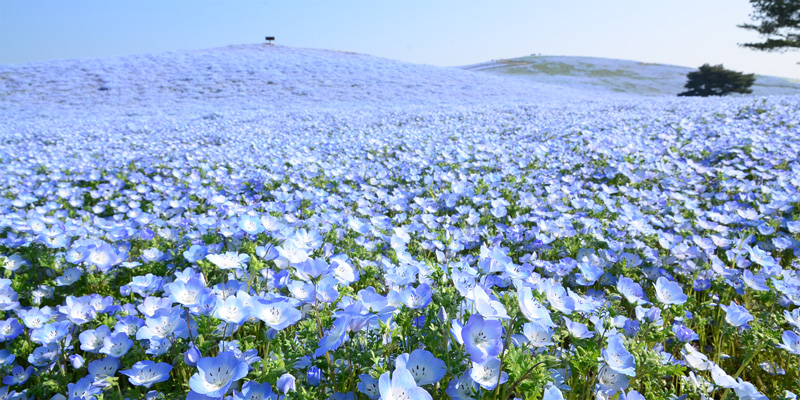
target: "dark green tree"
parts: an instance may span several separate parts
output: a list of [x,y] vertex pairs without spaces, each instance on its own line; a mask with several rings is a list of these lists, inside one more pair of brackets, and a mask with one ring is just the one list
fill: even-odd
[[800,48],[800,0],[749,0],[755,10],[750,17],[759,24],[742,24],[737,26],[741,28],[755,31],[765,38],[765,42],[740,44],[741,46],[763,51],[778,51],[795,50]]
[[723,96],[730,93],[741,93],[745,94],[753,92],[749,88],[755,81],[754,74],[744,74],[739,72],[726,69],[721,65],[710,66],[709,64],[705,64],[696,71],[690,72],[687,76],[688,80],[684,87],[688,90],[677,95],[680,96]]

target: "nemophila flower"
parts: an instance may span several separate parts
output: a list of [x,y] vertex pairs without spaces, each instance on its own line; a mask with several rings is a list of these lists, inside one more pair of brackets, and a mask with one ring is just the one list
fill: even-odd
[[536,321],[551,327],[555,325],[552,320],[549,311],[537,300],[536,300],[530,287],[524,287],[519,289],[517,293],[520,310],[527,319],[531,321]]
[[16,318],[10,318],[0,322],[0,342],[10,341],[14,339],[21,334],[24,330],[23,325],[18,322]]
[[411,309],[419,309],[424,308],[432,301],[432,293],[429,285],[424,283],[415,288],[410,286],[404,289],[400,294],[400,299],[405,306]]
[[729,375],[718,365],[714,363],[710,363],[710,367],[709,370],[711,374],[712,379],[716,385],[725,388],[729,389],[734,388],[738,385],[735,379]]
[[757,291],[769,291],[770,289],[766,282],[766,278],[760,274],[754,274],[749,270],[744,270],[742,274],[742,281],[750,288]]
[[[737,385],[733,387],[734,390],[737,396],[740,400],[770,400],[767,396],[760,392],[758,390],[752,383],[744,381],[742,378],[737,378]],[[787,397],[791,398],[789,394],[790,392],[787,391]]]
[[720,306],[726,313],[725,320],[730,324],[735,327],[740,327],[744,326],[749,322],[754,320],[754,318],[747,310],[747,309],[732,302],[727,306],[721,304]]
[[503,384],[508,381],[508,376],[506,372],[501,371],[501,362],[499,358],[495,357],[489,357],[483,363],[472,362],[472,368],[470,372],[470,377],[483,388],[488,390],[492,390],[499,384]]
[[388,372],[381,375],[379,379],[380,400],[432,400],[431,395],[425,390],[417,385],[412,375],[409,371],[402,368],[396,368],[392,374]]
[[34,329],[31,333],[31,340],[42,345],[47,345],[54,344],[62,340],[69,332],[71,325],[70,321],[60,321],[46,324],[40,328]]
[[619,400],[646,400],[644,396],[637,391],[635,390],[630,390],[627,394],[623,393],[620,393]]
[[332,267],[328,263],[321,259],[315,259],[309,258],[301,262],[294,264],[294,274],[301,280],[307,282],[315,281],[331,272]]
[[119,371],[120,373],[129,377],[128,379],[131,384],[135,386],[142,386],[149,388],[156,383],[163,382],[169,379],[169,374],[172,368],[170,364],[162,362],[157,363],[147,360],[145,361],[139,361],[134,364],[131,369]]
[[308,369],[306,377],[307,382],[313,387],[319,386],[320,382],[322,378],[322,371],[317,367],[312,366]]
[[338,300],[339,292],[337,288],[340,282],[333,276],[328,275],[320,280],[316,285],[315,291],[316,293],[316,298],[321,301],[329,303]]
[[56,343],[52,343],[47,345],[39,347],[34,349],[32,353],[27,356],[27,361],[34,366],[39,367],[46,367],[52,364],[60,353],[60,346]]
[[242,215],[239,220],[238,227],[245,232],[250,235],[256,235],[264,231],[264,228],[259,217],[248,215]]
[[76,399],[83,400],[93,400],[97,398],[94,396],[101,394],[102,388],[94,385],[94,378],[90,376],[83,377],[75,383],[69,383],[67,387],[67,399],[72,400]]
[[542,398],[542,400],[564,400],[563,394],[559,388],[555,386],[550,386],[550,387],[546,389]]
[[603,365],[600,369],[598,377],[598,382],[600,385],[600,390],[606,392],[614,393],[626,389],[629,385],[629,378],[624,374],[611,369],[608,365]]
[[126,316],[118,319],[118,320],[114,327],[114,332],[124,332],[130,337],[135,336],[139,328],[145,325],[145,321],[137,317],[133,316]]
[[272,328],[278,330],[282,330],[289,326],[293,325],[299,321],[302,317],[302,313],[291,305],[288,301],[278,300],[274,300],[270,301],[262,299],[256,299],[252,306],[252,315],[263,321]]
[[105,357],[105,358],[93,361],[88,364],[88,373],[94,378],[96,383],[99,383],[107,378],[115,375],[119,367],[119,359],[112,357]]
[[135,276],[128,285],[131,289],[132,292],[144,297],[152,295],[160,291],[164,283],[164,281],[162,277],[149,273],[143,276]]
[[182,254],[184,258],[188,262],[193,264],[205,258],[207,254],[207,248],[204,246],[195,244],[189,247],[189,249],[185,250]]
[[800,355],[800,335],[793,331],[788,330],[783,332],[782,337],[783,343],[777,345],[778,348],[781,348],[786,350],[792,354]]
[[95,266],[98,270],[104,273],[108,272],[115,263],[124,260],[119,260],[119,256],[115,249],[109,244],[105,242],[101,242],[90,248],[88,256],[85,260],[88,264]]
[[241,391],[234,390],[234,400],[270,400],[273,394],[271,385],[268,382],[260,383],[253,381],[247,381],[242,386]]
[[620,336],[613,336],[609,338],[607,347],[601,351],[604,360],[609,367],[615,371],[632,377],[636,376],[635,370],[636,366],[634,357],[627,350],[624,345]]
[[18,254],[14,254],[10,256],[3,258],[2,262],[5,269],[12,272],[16,272],[29,266],[30,266],[30,262],[26,260]]
[[686,343],[682,351],[681,351],[686,362],[690,367],[698,371],[703,371],[707,370],[711,367],[711,363],[708,359],[707,356],[699,352],[693,347],[688,343]]
[[243,302],[242,299],[237,296],[230,296],[224,300],[218,301],[217,306],[213,316],[231,324],[240,324],[250,317],[251,311],[251,307]]
[[185,281],[177,280],[166,286],[169,292],[169,296],[171,300],[187,307],[194,307],[199,304],[203,296],[211,292],[200,279],[193,277]]
[[474,303],[477,310],[484,318],[495,318],[508,319],[509,317],[505,308],[501,302],[495,299],[492,299],[485,289],[479,286],[474,286],[473,291]]
[[197,361],[197,366],[198,372],[193,375],[189,381],[190,388],[196,393],[216,398],[220,398],[224,396],[230,388],[233,383],[245,377],[249,371],[249,367],[246,362],[238,360],[232,351],[227,351],[220,354],[216,357],[206,357]]
[[396,368],[405,368],[413,375],[415,380],[419,386],[433,384],[441,380],[447,372],[447,368],[444,362],[436,357],[429,351],[422,349],[417,349],[409,353],[400,354],[395,361]]
[[573,298],[569,296],[564,288],[560,283],[553,281],[547,281],[544,285],[544,290],[550,305],[555,309],[567,315],[571,314],[575,309],[575,302]]
[[208,254],[205,258],[221,269],[225,270],[243,268],[251,260],[248,254],[240,254],[236,252],[227,252],[223,254]]
[[81,356],[77,354],[72,354],[74,355],[69,356],[68,361],[69,359],[70,364],[73,368],[78,369],[82,368],[85,364],[85,359]]
[[674,304],[682,304],[687,301],[688,297],[682,290],[682,289],[678,283],[671,281],[662,276],[657,279],[655,286],[656,296],[660,303],[669,305]]
[[650,302],[646,300],[644,291],[640,285],[628,277],[622,276],[617,281],[616,288],[627,300],[635,305],[650,304]]
[[553,345],[551,338],[554,333],[551,328],[538,322],[528,322],[523,325],[523,333],[529,344],[534,347],[543,347]]
[[588,327],[584,324],[577,322],[575,322],[570,319],[566,317],[562,317],[565,323],[565,325],[570,334],[577,339],[585,339],[594,337],[594,332],[588,330]]
[[18,365],[12,369],[10,374],[3,378],[2,383],[6,385],[11,386],[21,385],[25,383],[35,369],[31,365],[27,369]]
[[345,317],[341,317],[334,321],[332,329],[329,331],[320,339],[318,348],[314,353],[314,357],[319,357],[330,351],[335,350],[343,344],[347,337],[347,327],[349,323],[349,318]]
[[9,350],[5,349],[0,349],[0,368],[10,365],[13,363],[16,357],[15,354],[11,353]]
[[280,376],[276,384],[276,388],[277,388],[279,392],[285,395],[292,391],[296,391],[296,379],[293,375],[288,373],[284,373],[284,374]]
[[111,332],[109,327],[102,325],[95,329],[85,330],[78,335],[81,343],[80,349],[92,353],[98,353],[104,344],[104,340]]
[[148,317],[145,321],[145,325],[136,332],[136,340],[163,340],[172,337],[188,338],[189,328],[187,323],[182,314],[182,310],[176,307],[168,309],[160,309],[154,313],[154,317]]
[[769,252],[763,250],[757,246],[752,246],[754,247],[749,247],[749,251],[750,260],[755,263],[763,267],[772,267],[778,264],[776,260],[771,256]]
[[461,330],[459,336],[471,360],[475,362],[484,362],[487,358],[496,356],[501,353],[503,346],[503,329],[501,323],[497,320],[487,320],[478,314],[473,314]]
[[479,393],[481,387],[470,377],[471,369],[469,369],[464,373],[462,373],[460,377],[451,379],[445,391],[445,392],[452,400],[474,400]]
[[165,253],[157,248],[150,248],[142,250],[141,259],[146,263],[156,262],[164,260],[166,257]]
[[699,340],[699,336],[691,329],[682,324],[675,324],[671,327],[673,332],[676,336],[676,339],[680,342],[687,342],[695,340]]
[[331,265],[332,271],[337,280],[341,283],[347,285],[356,281],[360,278],[360,274],[346,259],[340,258],[333,258],[331,261]]
[[148,296],[135,308],[140,312],[147,317],[153,317],[157,311],[164,309],[171,309],[173,304],[168,298],[164,298],[152,296]]
[[378,379],[372,377],[368,374],[359,374],[359,382],[357,383],[357,387],[358,391],[366,395],[370,399],[378,399],[380,396],[380,390],[378,384]]
[[107,356],[120,358],[127,353],[129,349],[133,346],[133,340],[129,339],[127,333],[123,332],[116,332],[110,334],[103,339],[103,346],[99,349],[99,353],[109,355]]

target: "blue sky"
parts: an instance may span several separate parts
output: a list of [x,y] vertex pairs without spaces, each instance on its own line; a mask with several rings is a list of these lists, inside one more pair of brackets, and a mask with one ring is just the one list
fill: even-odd
[[80,58],[206,48],[245,43],[262,43],[264,35],[276,36],[278,45],[351,51],[410,62],[444,66],[467,65],[495,59],[518,57],[533,54],[607,57],[697,67],[704,63],[719,64],[741,71],[800,79],[800,52],[763,53],[737,47],[737,43],[759,40],[755,34],[735,26],[748,21],[751,8],[747,0],[602,0],[217,0],[0,0],[0,64],[64,58]]

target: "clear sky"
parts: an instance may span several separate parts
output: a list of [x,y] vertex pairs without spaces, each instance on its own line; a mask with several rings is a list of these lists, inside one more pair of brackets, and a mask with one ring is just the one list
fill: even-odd
[[278,45],[351,51],[410,62],[443,66],[467,65],[495,59],[518,57],[533,54],[605,57],[697,67],[704,63],[717,64],[740,71],[800,79],[800,52],[764,53],[738,47],[737,43],[759,40],[757,34],[735,27],[750,20],[751,5],[745,0],[272,0],[0,0],[0,64],[67,58],[81,58],[217,47],[231,44],[262,43],[264,36],[275,36]]

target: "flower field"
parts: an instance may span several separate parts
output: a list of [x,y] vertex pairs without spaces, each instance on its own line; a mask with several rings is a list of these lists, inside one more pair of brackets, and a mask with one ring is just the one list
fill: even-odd
[[1,102],[6,122],[0,133],[0,371],[0,399],[516,399],[794,399],[800,389],[800,97],[698,99],[632,98],[440,102],[429,92],[421,103],[393,107],[376,101],[322,108],[309,101],[275,110],[258,110],[252,98],[243,112],[232,101],[210,113],[198,107],[166,113],[145,106],[92,115],[83,97],[73,104]]

